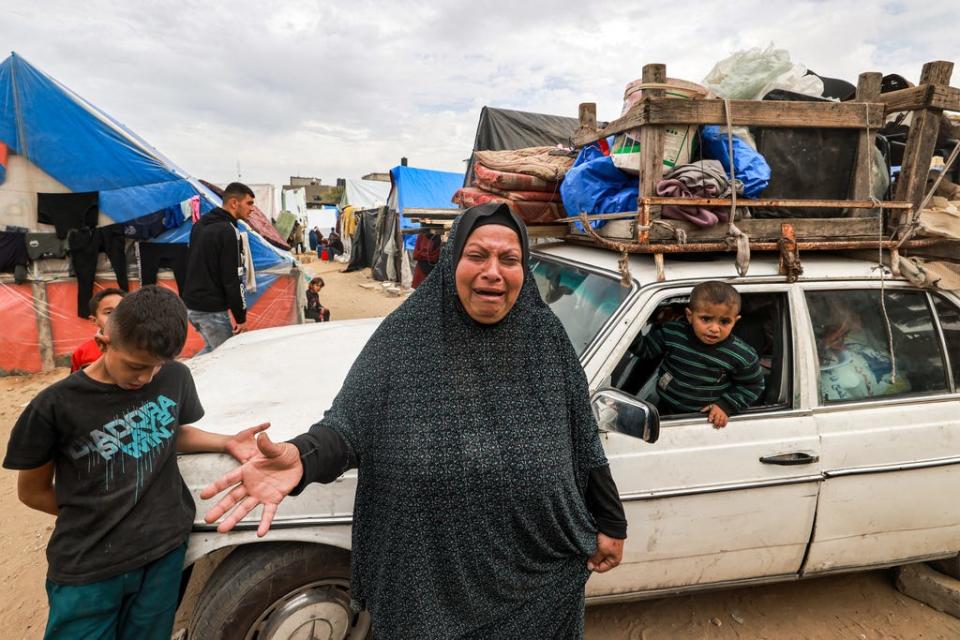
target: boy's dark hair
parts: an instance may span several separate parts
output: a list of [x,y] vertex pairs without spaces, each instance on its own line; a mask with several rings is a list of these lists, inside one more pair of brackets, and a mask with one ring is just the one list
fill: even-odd
[[95,293],[91,298],[89,302],[89,311],[91,317],[95,316],[101,303],[106,296],[117,295],[121,297],[126,296],[127,292],[118,288],[106,288]]
[[705,281],[695,286],[691,293],[688,308],[695,310],[704,304],[720,304],[734,306],[738,314],[741,307],[741,297],[738,291],[732,286],[726,283],[718,281]]
[[169,360],[177,356],[184,346],[187,334],[187,310],[180,298],[170,290],[154,285],[148,285],[126,296],[110,316],[110,338],[112,343],[143,350],[160,359]]
[[222,200],[225,204],[230,198],[242,199],[246,196],[255,197],[255,195],[251,188],[244,184],[239,182],[231,182],[224,190]]
[[309,285],[320,285],[321,287],[325,286],[325,284],[322,278],[320,277],[315,277],[310,281]]

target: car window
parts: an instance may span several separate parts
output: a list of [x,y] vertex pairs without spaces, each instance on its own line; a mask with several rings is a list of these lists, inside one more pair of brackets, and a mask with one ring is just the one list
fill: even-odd
[[562,323],[578,355],[583,353],[604,325],[630,293],[630,289],[622,286],[619,279],[581,269],[571,265],[553,261],[539,256],[531,258],[531,269],[541,296]]
[[939,295],[932,295],[943,334],[953,376],[954,385],[960,384],[960,309],[950,301]]
[[[757,354],[763,378],[763,390],[760,396],[747,411],[766,410],[791,407],[791,348],[789,315],[786,294],[778,292],[750,292],[741,294],[742,302],[741,317],[731,332]],[[646,357],[642,346],[649,338],[651,331],[675,320],[685,323],[685,311],[690,295],[686,293],[661,301],[612,373],[610,385],[639,399],[656,403],[662,417],[666,420],[692,414],[675,414],[660,400],[656,385],[663,379],[665,371],[661,357]]]
[[940,392],[947,390],[946,370],[939,338],[925,293],[918,291],[887,290],[881,302],[881,290],[807,291],[806,297],[815,336],[819,361],[819,388],[821,401],[827,403],[856,401],[876,398]]

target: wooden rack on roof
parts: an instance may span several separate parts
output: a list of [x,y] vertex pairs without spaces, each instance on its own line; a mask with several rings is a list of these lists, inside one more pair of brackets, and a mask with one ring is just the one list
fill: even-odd
[[[960,111],[960,89],[948,86],[953,68],[952,62],[937,61],[924,64],[919,86],[883,94],[879,93],[882,74],[874,72],[860,74],[854,102],[765,101],[708,99],[694,100],[665,97],[663,88],[646,89],[643,97],[622,117],[598,129],[595,103],[580,104],[580,127],[573,141],[580,147],[614,134],[640,129],[641,157],[637,211],[623,213],[570,217],[559,222],[583,222],[585,234],[568,233],[565,240],[596,245],[622,252],[655,254],[660,262],[664,253],[728,251],[735,248],[725,223],[704,230],[676,220],[658,222],[659,210],[663,204],[732,207],[731,199],[656,197],[656,186],[663,176],[664,130],[666,126],[715,124],[720,125],[798,128],[802,127],[856,129],[860,131],[849,200],[762,199],[736,198],[737,207],[820,208],[844,209],[845,218],[789,218],[736,220],[737,228],[748,237],[750,250],[791,252],[798,261],[797,250],[898,249],[926,246],[943,240],[910,239],[912,212],[918,209],[925,194],[926,183],[943,111]],[[873,134],[883,126],[887,113],[911,111],[913,116],[894,200],[878,203],[870,198]],[[632,220],[632,238],[605,238],[585,223],[596,220]],[[643,67],[642,83],[655,87],[666,85],[666,65],[652,64]]]

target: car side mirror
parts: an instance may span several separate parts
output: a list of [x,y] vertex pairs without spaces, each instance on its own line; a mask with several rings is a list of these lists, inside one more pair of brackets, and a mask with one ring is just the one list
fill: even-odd
[[591,403],[594,414],[600,429],[606,431],[612,431],[640,439],[649,443],[654,443],[659,439],[660,425],[659,414],[655,406],[646,401],[638,399],[621,391],[609,387],[598,391],[593,395]]

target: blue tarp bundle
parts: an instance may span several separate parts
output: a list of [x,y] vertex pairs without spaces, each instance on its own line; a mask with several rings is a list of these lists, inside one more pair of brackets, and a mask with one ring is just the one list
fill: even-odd
[[[576,216],[583,212],[588,214],[611,213],[635,210],[639,191],[638,179],[625,173],[615,166],[611,157],[605,155],[599,144],[595,142],[583,148],[561,184],[561,195],[567,216]],[[592,228],[598,228],[603,225],[604,221],[595,220],[590,222]],[[575,225],[582,230],[582,224],[576,221]]]
[[[0,142],[6,143],[11,151],[25,158],[74,192],[98,191],[100,210],[115,222],[124,222],[173,206],[196,195],[200,196],[202,214],[221,204],[219,198],[125,126],[13,53],[0,66]],[[248,227],[255,269],[264,269],[293,260],[289,253],[276,250]],[[189,222],[156,237],[153,242],[187,243],[191,226]]]
[[[405,219],[402,215],[406,208],[454,208],[452,201],[454,194],[463,186],[464,174],[414,168],[406,166],[397,166],[390,170],[392,186],[390,201],[400,215],[401,230],[419,226]],[[410,235],[405,238],[405,249],[412,250],[416,241],[416,235]]]

